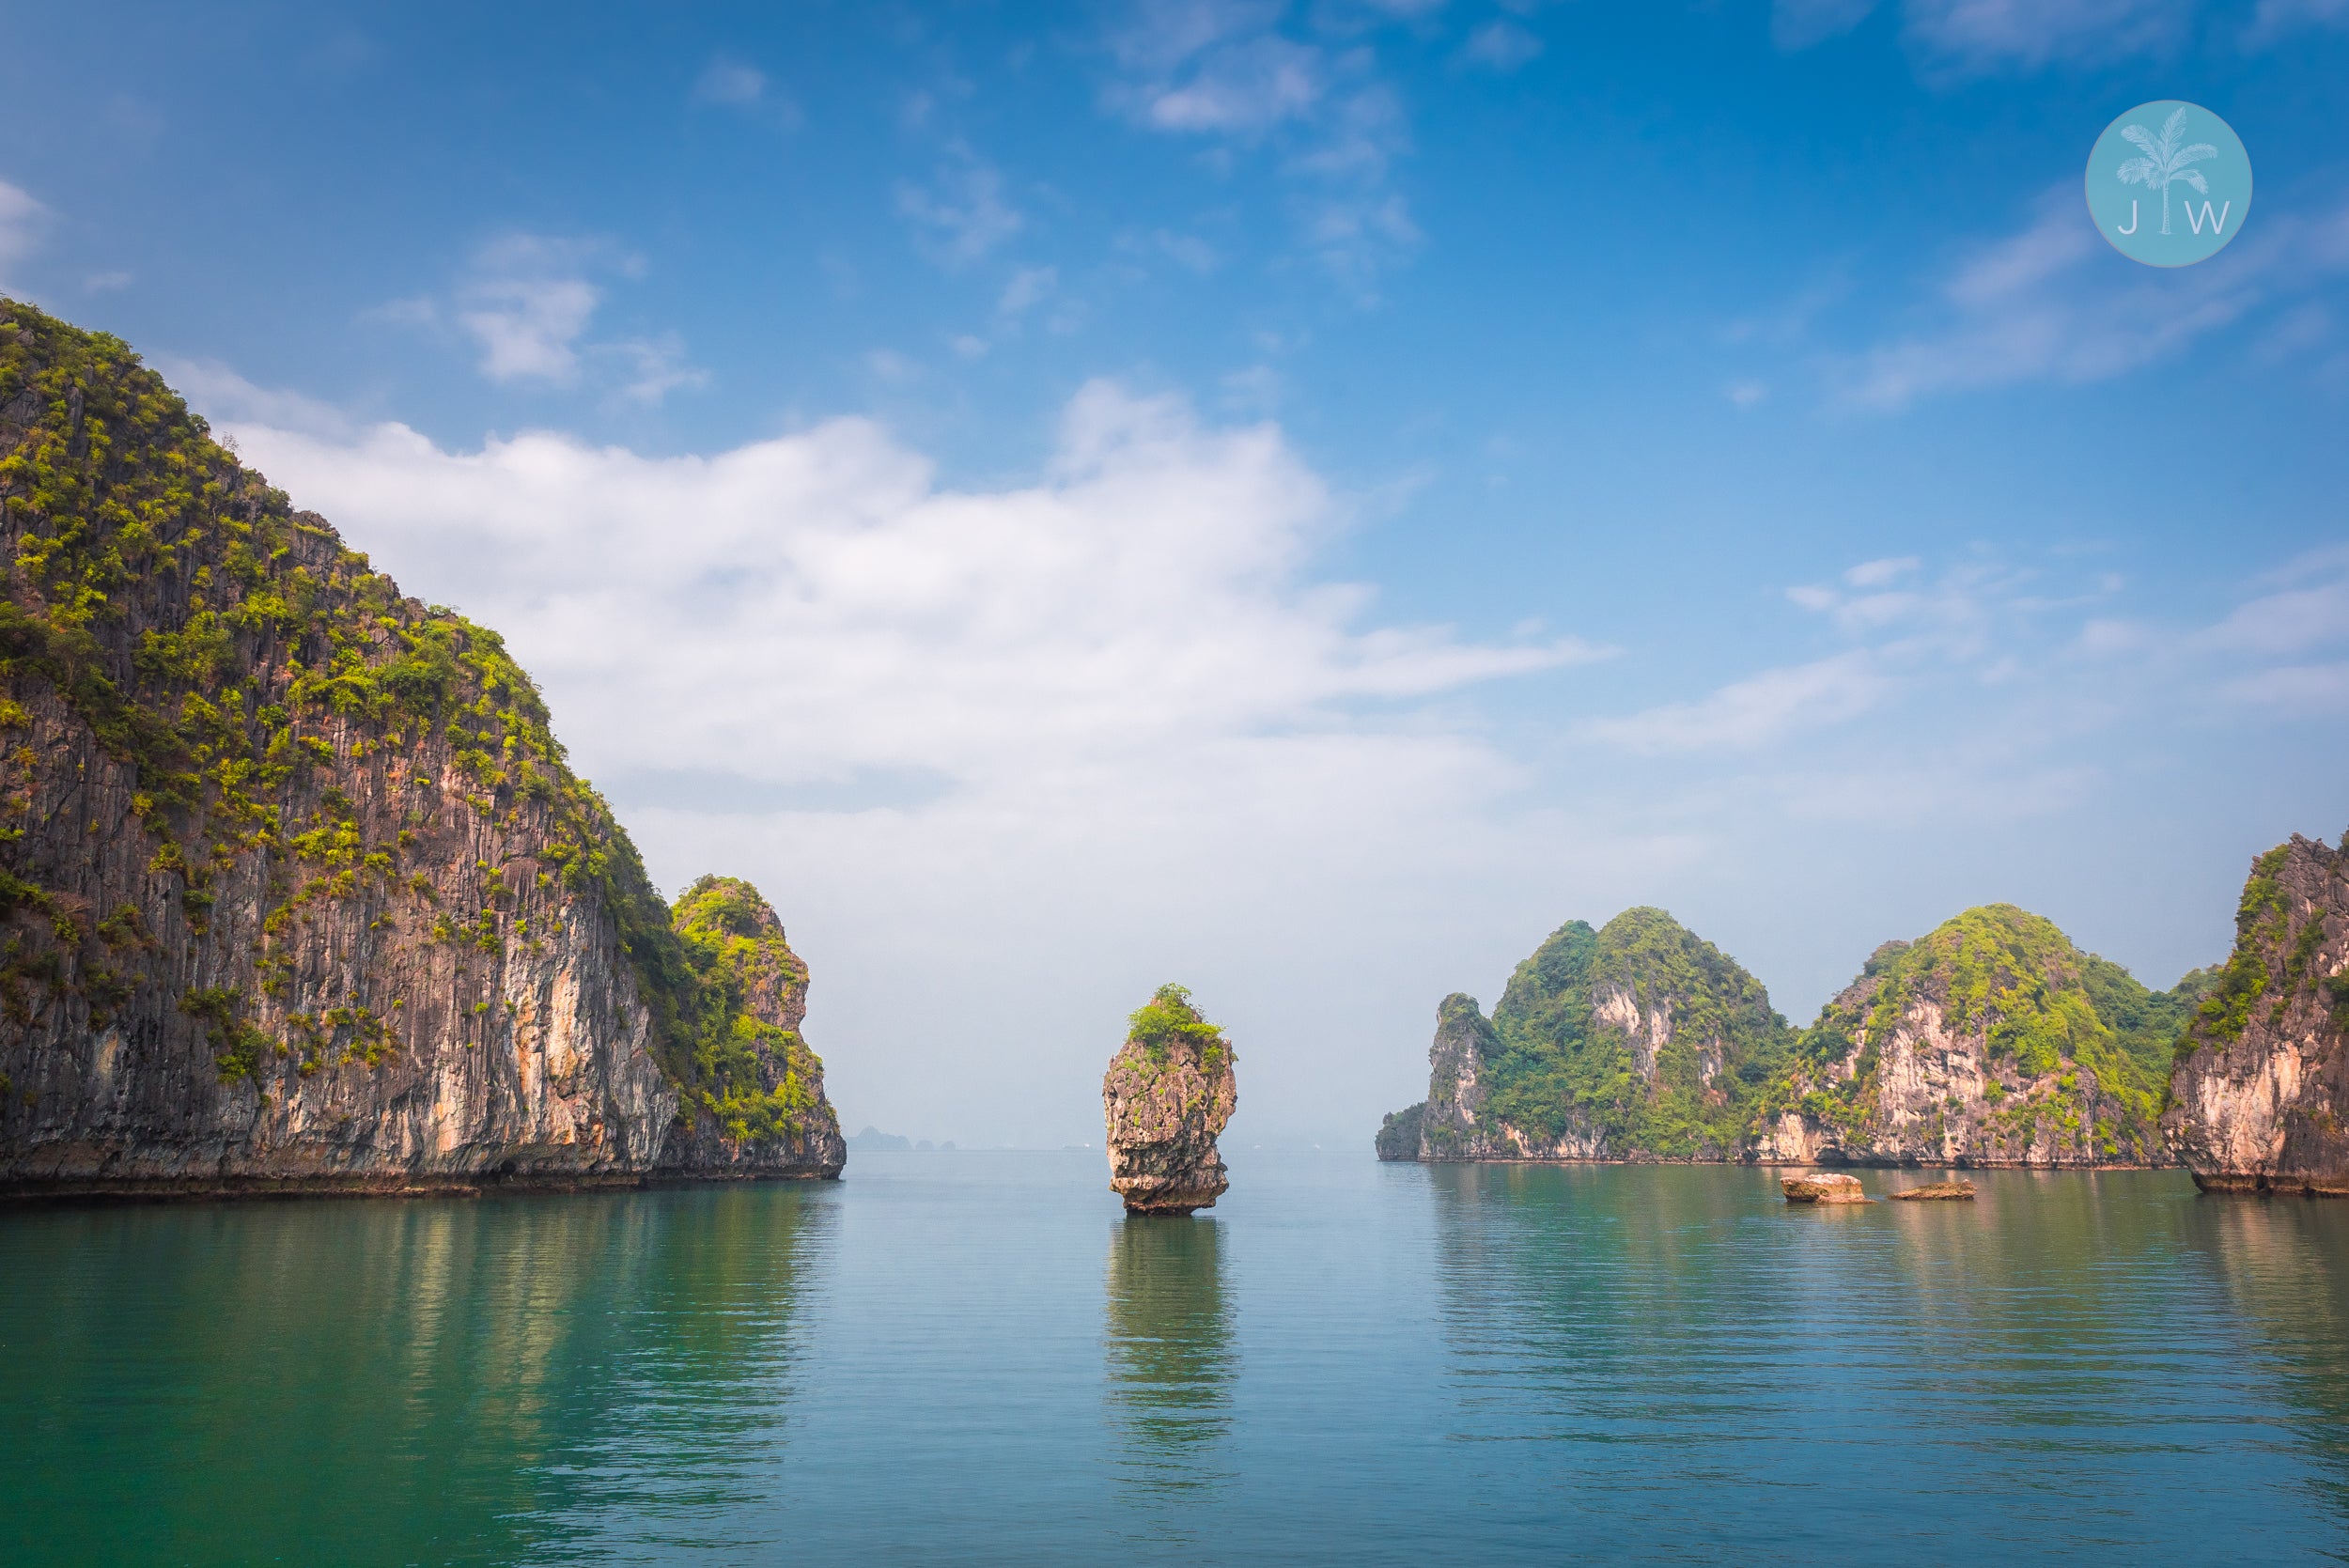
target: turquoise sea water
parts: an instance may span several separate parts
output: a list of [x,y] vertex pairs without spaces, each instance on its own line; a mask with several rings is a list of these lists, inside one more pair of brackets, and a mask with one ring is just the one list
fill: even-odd
[[1789,1209],[1767,1172],[1657,1168],[1380,1167],[1361,1155],[1238,1155],[1224,1203],[1193,1220],[1122,1219],[1098,1155],[857,1155],[846,1182],[601,1195],[0,1210],[0,1562],[48,1563],[1735,1561],[2338,1560],[2349,1556],[2349,1205],[2201,1198],[2174,1173],[1978,1174],[1978,1203]]

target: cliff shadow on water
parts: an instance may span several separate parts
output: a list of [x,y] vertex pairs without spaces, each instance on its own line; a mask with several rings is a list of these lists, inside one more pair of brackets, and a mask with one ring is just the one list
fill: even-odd
[[379,1200],[222,1205],[47,1207],[8,1215],[0,1239],[0,1516],[13,1520],[12,1563],[180,1561],[506,1562],[686,1532],[712,1508],[754,1503],[784,1441],[783,1409],[802,1371],[798,1320],[809,1273],[828,1249],[833,1211],[825,1190],[788,1183],[427,1205]]
[[1140,1215],[1124,1217],[1111,1232],[1106,1281],[1107,1390],[1112,1421],[1120,1437],[1119,1467],[1128,1483],[1144,1493],[1191,1491],[1225,1478],[1210,1458],[1216,1443],[1231,1430],[1237,1367],[1222,1236],[1216,1221],[1181,1217]]

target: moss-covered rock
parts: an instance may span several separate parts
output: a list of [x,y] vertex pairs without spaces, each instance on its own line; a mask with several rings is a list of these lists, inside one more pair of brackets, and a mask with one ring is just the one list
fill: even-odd
[[775,1044],[752,998],[649,885],[636,850],[599,794],[569,768],[537,690],[491,630],[413,598],[237,458],[125,344],[4,299],[0,305],[0,1007],[1,1184],[92,1187],[294,1182],[425,1186],[502,1173],[616,1177],[679,1166],[682,1152],[755,1143],[816,1174],[838,1170],[813,1067],[765,1068]]
[[1392,1132],[1382,1133],[1381,1157],[1435,1159],[1537,1158],[1721,1160],[1738,1158],[1766,1085],[1786,1058],[1793,1032],[1754,976],[1658,908],[1626,909],[1598,930],[1579,920],[1559,928],[1515,971],[1489,1022],[1471,998],[1456,993],[1442,1003],[1431,1054],[1430,1097],[1417,1111],[1418,1147],[1408,1152]]
[[1600,929],[1569,922],[1518,966],[1489,1022],[1468,996],[1454,994],[1439,1008],[1428,1101],[1389,1117],[1377,1141],[1387,1159],[1753,1159],[1783,1163],[2155,1165],[2168,1158],[2155,1130],[2174,1041],[2198,1004],[2217,1028],[2233,1027],[2263,983],[2245,965],[2188,975],[2173,992],[2153,992],[2114,963],[2078,950],[2048,921],[2003,904],[1965,911],[1919,940],[1885,942],[1809,1028],[1797,1032],[1772,1008],[1760,981],[1659,909],[1628,909]]
[[1235,1052],[1220,1028],[1202,1017],[1184,987],[1167,984],[1129,1017],[1128,1036],[1112,1057],[1103,1080],[1106,1141],[1113,1188],[1130,1213],[1181,1215],[1212,1205],[1229,1184],[1216,1141],[1237,1106]]
[[2163,1128],[2174,1149],[2205,1190],[2349,1196],[2349,851],[2295,836],[2255,861],[2239,904],[2235,944],[2226,965],[2201,975],[2188,1028],[2179,1043]]
[[1967,909],[1914,942],[1887,942],[1795,1043],[1787,1069],[1766,1094],[1755,1146],[1760,1158],[1811,1163],[2085,1166],[2166,1162],[2156,1126],[2172,1047],[2188,1008],[2182,995],[2150,990],[2116,963],[2079,950],[2051,923],[2010,904]]

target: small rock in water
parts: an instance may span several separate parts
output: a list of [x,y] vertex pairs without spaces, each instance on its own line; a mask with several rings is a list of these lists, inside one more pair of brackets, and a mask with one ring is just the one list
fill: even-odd
[[1893,1192],[1889,1195],[1891,1199],[1902,1201],[1971,1200],[1977,1197],[1976,1189],[1970,1181],[1962,1179],[1930,1184]]
[[1233,1048],[1218,1028],[1199,1016],[1184,987],[1168,984],[1130,1017],[1128,1037],[1111,1062],[1102,1084],[1112,1183],[1129,1213],[1184,1215],[1212,1204],[1228,1187],[1227,1172],[1215,1142],[1237,1106]]
[[1838,1172],[1816,1172],[1781,1178],[1781,1189],[1789,1203],[1862,1203],[1870,1202],[1857,1178]]

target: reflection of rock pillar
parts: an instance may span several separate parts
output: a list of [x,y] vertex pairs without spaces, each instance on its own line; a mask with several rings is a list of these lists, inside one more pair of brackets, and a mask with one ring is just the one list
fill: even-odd
[[1182,1464],[1228,1430],[1233,1378],[1232,1327],[1224,1296],[1219,1230],[1210,1223],[1174,1225],[1144,1220],[1121,1223],[1112,1232],[1107,1282],[1108,1381],[1113,1414],[1128,1438],[1130,1457],[1152,1467],[1155,1481],[1174,1486],[1197,1485],[1208,1478],[1183,1470]]

